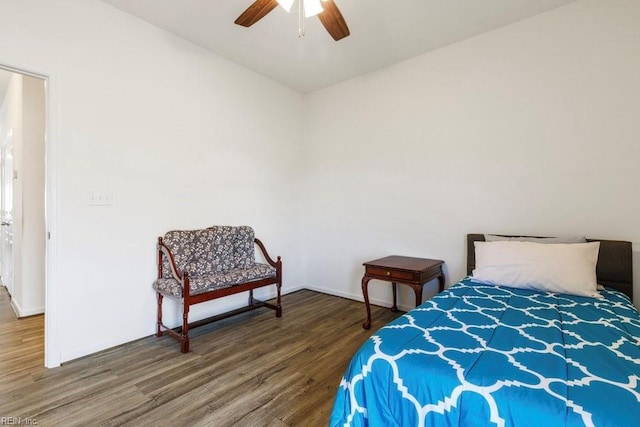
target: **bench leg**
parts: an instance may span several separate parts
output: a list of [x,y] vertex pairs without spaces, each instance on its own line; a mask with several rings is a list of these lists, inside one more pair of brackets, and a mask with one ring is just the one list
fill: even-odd
[[248,305],[250,306],[254,304],[253,288],[250,290],[249,291],[249,296]]
[[281,297],[281,285],[279,282],[277,285],[277,291],[276,310],[276,317],[282,317]]
[[189,340],[188,331],[189,325],[188,320],[189,306],[187,303],[183,303],[184,308],[183,311],[183,324],[181,334],[181,353],[189,353]]
[[162,294],[158,292],[157,295],[157,330],[156,335],[157,337],[161,337],[163,336],[163,332],[161,328],[162,322],[162,308],[163,296]]

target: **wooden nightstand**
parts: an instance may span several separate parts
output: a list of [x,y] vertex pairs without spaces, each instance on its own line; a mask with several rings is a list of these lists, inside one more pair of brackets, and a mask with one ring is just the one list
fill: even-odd
[[368,284],[371,279],[381,280],[391,282],[393,291],[393,302],[392,311],[397,311],[397,283],[409,285],[414,291],[415,295],[416,307],[422,303],[422,290],[424,284],[438,277],[440,293],[444,290],[445,278],[443,270],[444,261],[440,260],[417,258],[401,256],[389,256],[384,258],[378,259],[364,263],[365,269],[365,273],[362,279],[362,289],[367,313],[367,317],[362,328],[369,329],[371,325],[371,314],[368,293]]

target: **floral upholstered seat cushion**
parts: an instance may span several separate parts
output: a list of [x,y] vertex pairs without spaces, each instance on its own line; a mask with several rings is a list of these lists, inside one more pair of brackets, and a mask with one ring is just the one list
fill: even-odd
[[[254,233],[253,228],[246,226],[215,226],[206,229],[192,230],[180,230],[170,231],[165,234],[163,241],[172,253],[179,272],[187,271],[191,278],[205,277],[239,268],[252,268],[255,262]],[[167,257],[163,257],[163,278],[170,279],[174,277],[171,271]]]
[[[238,268],[207,276],[190,278],[190,295],[195,295],[240,284],[276,276],[276,269],[266,264],[255,263],[251,268]],[[177,280],[173,278],[161,278],[154,282],[153,287],[156,291],[166,295],[182,298],[182,284]]]

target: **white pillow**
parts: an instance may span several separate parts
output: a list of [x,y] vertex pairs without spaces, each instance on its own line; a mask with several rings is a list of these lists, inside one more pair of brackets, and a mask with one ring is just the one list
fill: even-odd
[[482,282],[519,288],[529,289],[591,297],[601,297],[597,291],[596,266],[600,242],[564,244],[546,244],[527,242],[505,241],[495,242],[475,242],[475,253],[476,267],[472,273],[474,279]]
[[489,242],[498,241],[517,241],[524,242],[547,243],[586,243],[587,241],[586,237],[582,236],[554,237],[511,237],[501,236],[497,235],[485,234],[485,241]]

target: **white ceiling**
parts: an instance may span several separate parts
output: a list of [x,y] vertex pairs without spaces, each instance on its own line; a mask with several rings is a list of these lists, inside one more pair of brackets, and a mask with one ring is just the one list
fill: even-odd
[[210,50],[226,58],[301,92],[306,93],[398,62],[518,21],[576,0],[335,0],[351,31],[351,35],[337,42],[332,39],[316,17],[306,19],[306,37],[298,38],[297,13],[289,13],[278,7],[250,28],[235,25],[234,20],[255,0],[103,0],[103,1]]

